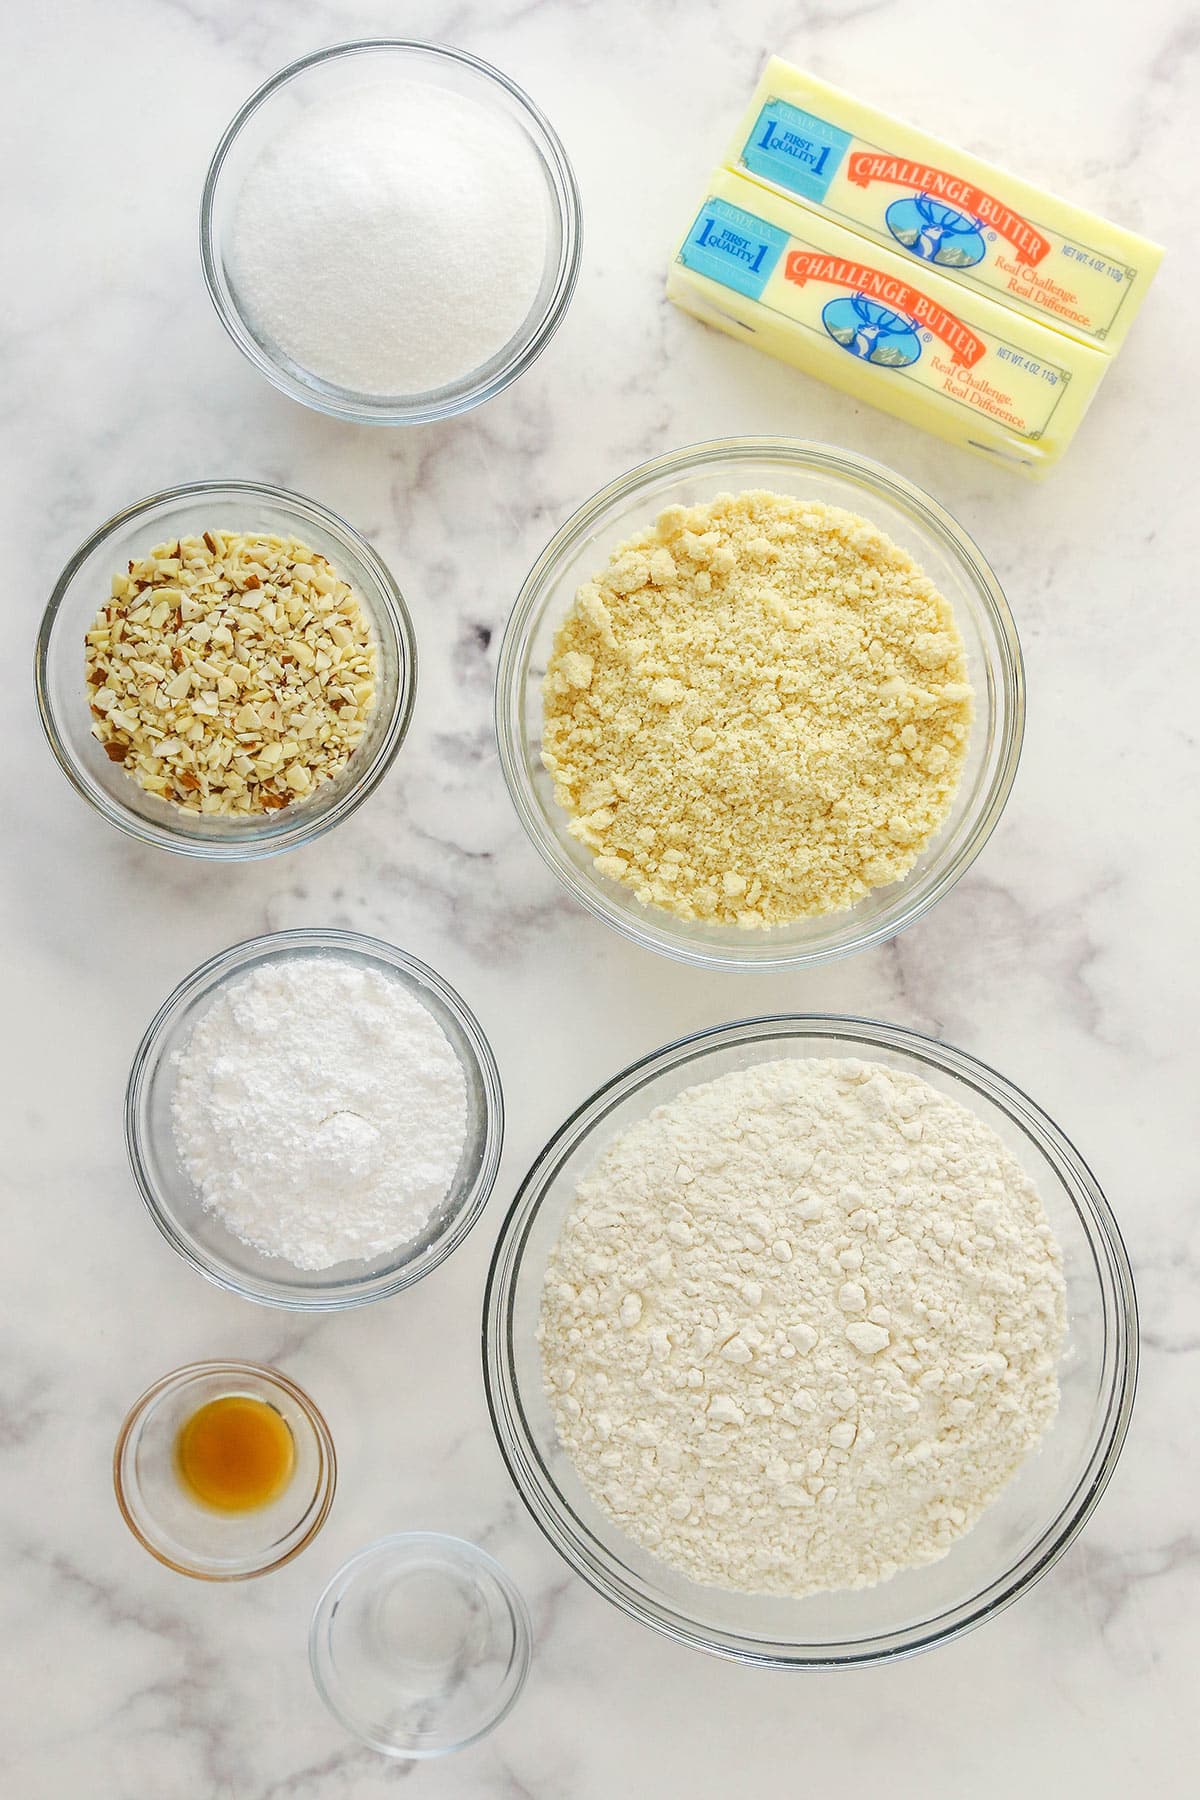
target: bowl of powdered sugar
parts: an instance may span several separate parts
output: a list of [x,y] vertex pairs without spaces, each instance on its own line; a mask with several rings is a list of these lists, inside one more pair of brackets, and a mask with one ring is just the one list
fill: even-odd
[[897,1027],[843,1018],[776,1017],[702,1031],[637,1063],[593,1096],[551,1140],[526,1179],[499,1237],[485,1300],[485,1368],[493,1422],[511,1473],[534,1518],[573,1568],[630,1615],[700,1649],[777,1666],[844,1666],[909,1653],[957,1636],[1022,1594],[1065,1549],[1095,1507],[1125,1439],[1137,1362],[1136,1310],[1127,1256],[1101,1191],[1069,1142],[1020,1091],[964,1054]]
[[134,1177],[154,1220],[175,1249],[213,1282],[261,1302],[306,1311],[360,1305],[407,1287],[450,1255],[478,1218],[496,1178],[503,1128],[501,1088],[493,1054],[472,1012],[434,971],[390,945],[351,932],[308,928],[272,934],[229,948],[190,974],[158,1012],[135,1056],[126,1096],[126,1135]]
[[492,66],[455,49],[412,40],[363,40],[335,46],[288,65],[251,96],[224,134],[209,170],[200,211],[204,275],[219,316],[237,346],[277,387],[305,404],[347,420],[388,424],[422,423],[462,412],[499,392],[536,358],[565,315],[577,277],[581,244],[581,206],[570,164],[554,130],[524,93]]

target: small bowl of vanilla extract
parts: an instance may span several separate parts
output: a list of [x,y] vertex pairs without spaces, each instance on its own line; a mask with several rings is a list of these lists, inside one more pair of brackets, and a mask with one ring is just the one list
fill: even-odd
[[212,1361],[189,1364],[162,1377],[139,1398],[124,1421],[114,1451],[114,1484],[121,1515],[142,1546],[168,1567],[188,1576],[213,1581],[241,1580],[266,1573],[291,1560],[312,1541],[328,1516],[336,1484],[336,1459],[329,1427],[308,1394],[280,1371],[249,1363]]

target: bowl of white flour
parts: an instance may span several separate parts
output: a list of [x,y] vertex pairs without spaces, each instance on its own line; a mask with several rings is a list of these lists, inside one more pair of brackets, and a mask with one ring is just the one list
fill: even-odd
[[537,358],[566,314],[578,275],[582,236],[581,202],[570,164],[555,130],[522,90],[492,66],[457,49],[416,40],[372,39],[339,44],[304,57],[275,74],[246,101],[223,136],[210,165],[201,204],[200,237],[204,276],[219,318],[237,347],[277,388],[312,408],[359,423],[420,424],[457,414],[498,394]]
[[693,1647],[771,1666],[830,1667],[877,1661],[948,1641],[1011,1602],[1064,1552],[1097,1503],[1122,1447],[1133,1399],[1137,1358],[1136,1308],[1127,1255],[1101,1189],[1063,1134],[1021,1091],[967,1055],[898,1027],[847,1018],[784,1016],[718,1027],[668,1046],[625,1071],[588,1100],[547,1145],[521,1187],[496,1244],[485,1304],[485,1374],[494,1428],[515,1483],[538,1525],[577,1573],[628,1614]]
[[190,973],[159,1010],[134,1057],[126,1093],[126,1138],[134,1179],[155,1223],[177,1252],[214,1283],[262,1303],[310,1312],[356,1306],[405,1289],[446,1259],[476,1222],[494,1185],[503,1137],[503,1098],[495,1059],[482,1029],[460,996],[432,969],[391,945],[352,932],[318,928],[278,932],[233,946]]

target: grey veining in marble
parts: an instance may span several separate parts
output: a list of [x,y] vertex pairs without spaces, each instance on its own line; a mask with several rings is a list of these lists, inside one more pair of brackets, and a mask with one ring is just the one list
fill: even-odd
[[[593,1800],[886,1791],[890,1800],[1183,1794],[1196,1788],[1200,1458],[1195,1433],[1200,1309],[1196,1135],[1196,432],[1194,152],[1200,36],[1182,0],[966,6],[947,0],[390,0],[49,0],[5,10],[5,281],[0,369],[9,650],[2,666],[6,847],[3,876],[5,1303],[0,1315],[0,1790],[18,1800],[366,1800],[401,1788],[437,1800]],[[774,1007],[868,1012],[934,1031],[993,1063],[1040,1100],[1093,1164],[1123,1224],[1139,1280],[1145,1328],[1142,1391],[1123,1463],[1084,1537],[1036,1589],[989,1626],[933,1656],[854,1675],[767,1675],[686,1653],[623,1619],[566,1572],[521,1511],[489,1435],[478,1366],[477,1322],[489,1245],[512,1185],[561,1116],[622,1063],[687,1029]],[[873,454],[932,491],[976,537],[1008,590],[1028,655],[1030,714],[1023,766],[1001,828],[958,890],[898,943],[831,967],[785,978],[705,976],[639,952],[568,903],[523,837],[504,794],[490,731],[490,690],[499,630],[524,573],[553,528],[594,489],[644,456],[712,435],[761,432],[809,435]],[[772,49],[1168,243],[1161,277],[1063,467],[1042,486],[1028,486],[706,332],[662,301],[663,259]],[[261,382],[222,335],[201,288],[194,225],[206,159],[235,107],[265,74],[306,49],[373,31],[436,37],[495,60],[534,95],[560,130],[583,186],[584,272],[568,321],[527,378],[476,415],[414,433],[355,430],[302,411]],[[211,1289],[175,1258],[144,1217],[125,1166],[119,1113],[127,1063],[150,1012],[191,965],[240,936],[295,923],[338,923],[382,934],[440,967],[479,1012],[504,1070],[511,1130],[491,1213],[449,1265],[397,1301],[320,1322],[274,1315]],[[127,842],[87,811],[51,764],[33,715],[29,652],[41,606],[62,562],[98,521],[130,499],[184,478],[257,476],[312,493],[358,524],[392,566],[412,605],[423,657],[416,723],[395,770],[360,814],[309,850],[246,869],[198,868]],[[303,1641],[312,1600],[342,1557],[381,1532],[422,1525],[475,1536],[507,1561],[528,1593],[537,1632],[534,1670],[519,1709],[491,1739],[457,1760],[396,1769],[346,1740],[312,1693]],[[108,1482],[112,1440],[126,1405],[153,1377],[186,1358],[225,1353],[276,1361],[309,1387],[331,1419],[344,1473],[329,1526],[307,1555],[269,1579],[224,1589],[177,1579],[140,1552],[119,1521]]]

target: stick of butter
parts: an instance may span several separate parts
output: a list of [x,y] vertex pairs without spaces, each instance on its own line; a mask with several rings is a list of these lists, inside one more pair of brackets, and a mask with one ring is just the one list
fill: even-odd
[[719,171],[668,272],[668,298],[704,321],[895,416],[1029,473],[1040,474],[1058,458],[1074,433],[1111,359],[1107,354],[1063,335],[953,283],[931,268],[914,269],[911,262],[740,176]]
[[828,218],[975,291],[1082,340],[1115,351],[1123,339],[1162,258],[1161,248],[829,87],[778,57],[767,66],[726,160],[729,167],[780,193],[821,210]]

